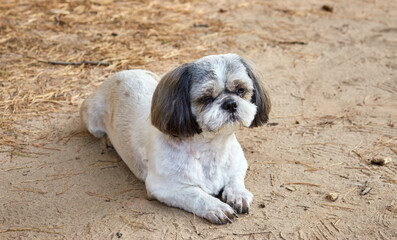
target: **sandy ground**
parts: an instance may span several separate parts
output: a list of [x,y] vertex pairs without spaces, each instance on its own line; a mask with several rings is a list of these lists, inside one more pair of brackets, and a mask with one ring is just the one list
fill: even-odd
[[[112,148],[81,130],[77,105],[68,113],[55,113],[44,119],[36,118],[26,120],[26,124],[39,131],[51,130],[46,148],[28,145],[19,151],[3,145],[0,155],[0,239],[313,239],[397,239],[397,10],[397,1],[310,1],[265,1],[228,4],[223,1],[208,2],[195,5],[194,11],[209,11],[212,22],[222,22],[247,32],[236,37],[219,34],[209,36],[215,42],[205,53],[235,52],[252,60],[263,74],[272,100],[271,124],[257,129],[245,129],[236,133],[249,163],[245,186],[255,195],[250,215],[243,215],[231,225],[215,226],[182,210],[166,206],[156,201],[147,201],[144,184],[136,179]],[[184,62],[195,60],[187,56],[176,60],[170,59],[145,67],[160,74]],[[85,79],[96,79],[98,85],[109,73],[106,68],[90,67]],[[384,166],[371,165],[367,161],[377,156],[389,157],[393,161]],[[340,195],[334,203],[325,197],[332,191]],[[44,71],[57,71],[65,66],[43,66]],[[325,3],[333,7],[333,13],[320,9]],[[96,88],[80,88],[88,94]],[[191,31],[201,31],[200,26]],[[63,81],[69,80],[66,73]],[[35,143],[27,138],[26,143]]]

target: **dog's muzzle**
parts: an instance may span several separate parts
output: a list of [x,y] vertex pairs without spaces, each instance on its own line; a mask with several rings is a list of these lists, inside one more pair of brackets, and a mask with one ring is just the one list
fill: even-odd
[[221,106],[221,108],[231,113],[235,113],[237,110],[237,104],[235,100],[231,99],[227,99]]

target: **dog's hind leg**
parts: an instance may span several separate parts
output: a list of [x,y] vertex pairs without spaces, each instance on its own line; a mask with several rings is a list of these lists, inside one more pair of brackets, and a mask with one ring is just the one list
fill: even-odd
[[103,94],[99,94],[95,92],[86,99],[82,105],[80,112],[81,119],[84,125],[88,130],[91,134],[98,138],[104,137],[106,133],[104,125],[104,120],[103,122],[105,111],[105,97]]

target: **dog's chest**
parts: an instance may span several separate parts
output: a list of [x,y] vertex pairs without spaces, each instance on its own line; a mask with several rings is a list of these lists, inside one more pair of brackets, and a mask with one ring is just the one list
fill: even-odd
[[208,150],[198,151],[188,153],[187,169],[186,169],[189,174],[189,179],[192,183],[201,187],[205,191],[211,194],[218,194],[219,192],[225,185],[229,181],[230,175],[231,159],[228,153],[224,151],[215,151],[212,149],[206,149]]
[[242,159],[241,154],[241,149],[233,134],[222,138],[209,140],[203,137],[197,136],[191,139],[183,141],[172,141],[172,139],[161,139],[156,142],[157,146],[153,152],[148,154],[153,158],[150,165],[149,170],[156,175],[161,176],[169,181],[178,184],[189,186],[197,186],[209,194],[215,195],[219,193],[230,180],[238,169]]

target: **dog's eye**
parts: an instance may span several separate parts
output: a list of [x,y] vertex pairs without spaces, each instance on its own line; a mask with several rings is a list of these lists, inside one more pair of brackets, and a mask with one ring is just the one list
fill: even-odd
[[244,88],[238,88],[237,91],[236,91],[239,96],[241,96],[245,94],[246,93],[246,89]]
[[210,96],[206,96],[199,99],[199,101],[200,103],[205,104],[210,104],[213,100],[214,99]]

